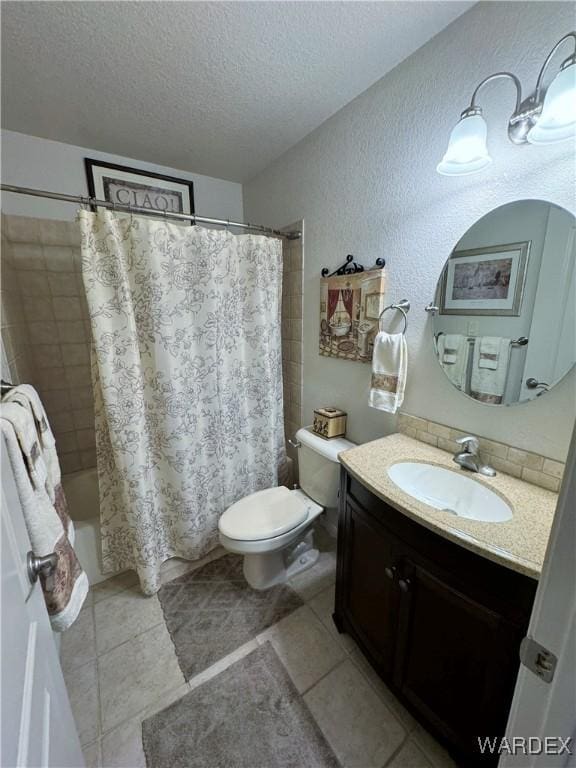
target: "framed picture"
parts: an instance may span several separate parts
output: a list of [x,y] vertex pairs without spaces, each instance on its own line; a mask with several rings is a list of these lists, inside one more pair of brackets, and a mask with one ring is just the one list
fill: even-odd
[[115,164],[85,158],[89,195],[94,198],[126,206],[127,205],[148,209],[152,212],[194,214],[193,183],[173,177],[139,170]]
[[447,261],[441,283],[440,314],[515,316],[520,314],[531,241],[526,241],[476,249],[455,251]]
[[371,293],[366,295],[365,300],[365,318],[378,320],[380,316],[384,295],[381,293]]

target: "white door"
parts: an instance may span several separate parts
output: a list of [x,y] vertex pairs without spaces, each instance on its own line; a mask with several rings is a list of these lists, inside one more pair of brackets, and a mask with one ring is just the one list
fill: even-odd
[[[563,768],[576,767],[576,497],[576,429],[573,434],[564,479],[528,631],[528,635],[555,655],[558,661],[552,680],[548,683],[521,664],[506,733],[509,745],[514,737],[526,740],[527,750],[519,741],[516,755],[503,754],[499,763],[500,768]],[[564,748],[559,739],[571,741]],[[548,745],[543,741],[548,736]]]
[[540,393],[542,389],[531,389],[526,386],[526,379],[531,378],[553,385],[572,366],[576,347],[576,228],[564,211],[551,205],[542,256],[538,286],[535,298],[524,369],[520,399],[532,399]]
[[63,678],[56,647],[39,581],[32,585],[27,574],[26,560],[30,544],[7,452],[2,447],[1,572],[1,741],[0,764],[3,768],[81,768],[85,765]]

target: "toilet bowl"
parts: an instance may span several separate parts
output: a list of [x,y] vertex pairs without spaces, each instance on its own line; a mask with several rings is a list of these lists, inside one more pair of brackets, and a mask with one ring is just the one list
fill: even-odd
[[244,576],[254,589],[265,589],[286,581],[315,563],[319,553],[313,546],[312,529],[314,523],[322,513],[326,513],[334,525],[337,513],[339,470],[338,453],[354,446],[351,442],[342,438],[327,440],[315,435],[309,427],[298,430],[297,435],[301,487],[293,490],[280,486],[256,492],[241,499],[226,510],[219,520],[219,538],[224,549],[244,555]]

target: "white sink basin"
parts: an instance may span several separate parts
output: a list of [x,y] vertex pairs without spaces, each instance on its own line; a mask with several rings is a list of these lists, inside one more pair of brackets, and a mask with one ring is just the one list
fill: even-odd
[[392,481],[406,493],[433,508],[449,512],[463,518],[488,522],[503,522],[512,519],[512,509],[501,497],[482,484],[459,472],[428,464],[411,462],[401,462],[388,467],[388,474]]

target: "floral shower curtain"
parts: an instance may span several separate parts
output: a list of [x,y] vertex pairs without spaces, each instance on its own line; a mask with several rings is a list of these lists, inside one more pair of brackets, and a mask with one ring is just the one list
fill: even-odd
[[281,241],[261,236],[241,235],[102,211],[95,213],[81,210],[82,265],[93,333],[92,373],[95,399],[98,470],[100,488],[103,571],[136,569],[144,593],[153,594],[160,586],[159,572],[162,562],[173,556],[198,559],[218,544],[218,518],[230,504],[251,492],[276,485],[285,461],[282,389],[280,320],[282,254]]

